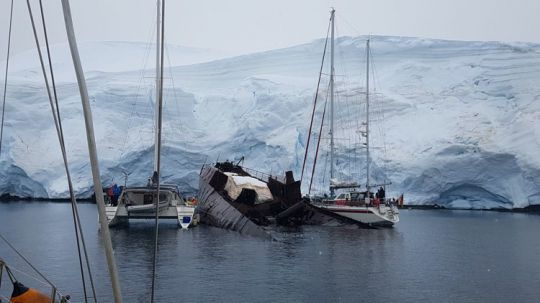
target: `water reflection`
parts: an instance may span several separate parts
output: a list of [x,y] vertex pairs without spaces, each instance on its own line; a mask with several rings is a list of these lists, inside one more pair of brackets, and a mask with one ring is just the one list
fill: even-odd
[[[402,220],[396,228],[371,230],[346,227],[329,227],[307,226],[296,229],[279,230],[279,241],[266,241],[211,227],[201,226],[187,231],[178,229],[174,222],[160,224],[159,255],[157,266],[157,297],[159,302],[224,302],[248,302],[299,301],[320,302],[395,301],[402,302],[425,301],[535,301],[539,294],[536,287],[540,282],[540,262],[535,262],[540,254],[539,216],[507,213],[455,211],[404,211],[401,215]],[[0,203],[0,232],[8,235],[18,247],[63,290],[73,295],[74,301],[83,301],[69,205],[48,203]],[[147,302],[149,298],[154,238],[153,221],[150,220],[110,231],[126,302]],[[111,293],[105,258],[98,229],[95,205],[81,204],[80,211],[99,297],[104,302],[110,301]],[[7,261],[20,265],[20,260],[1,243],[0,254]]]

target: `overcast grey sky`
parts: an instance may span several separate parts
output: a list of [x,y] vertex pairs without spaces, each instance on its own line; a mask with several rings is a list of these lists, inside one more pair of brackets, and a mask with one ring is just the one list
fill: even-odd
[[[463,40],[491,40],[540,42],[540,0],[297,0],[193,0],[189,1],[167,0],[166,5],[166,42],[175,44],[221,50],[236,54],[279,48],[310,41],[325,36],[330,7],[336,7],[339,35],[357,35],[366,34],[407,36]],[[120,40],[150,42],[155,20],[155,0],[72,0],[71,4],[78,41]],[[15,53],[34,46],[25,0],[16,0],[12,48]],[[66,41],[61,9],[60,0],[44,0],[50,38],[54,43]],[[0,0],[0,61],[4,60],[7,38],[10,0]],[[34,14],[38,13],[37,0],[30,0],[35,4]]]

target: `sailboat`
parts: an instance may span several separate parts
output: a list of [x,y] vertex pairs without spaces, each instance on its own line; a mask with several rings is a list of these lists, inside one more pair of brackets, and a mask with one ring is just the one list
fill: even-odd
[[127,223],[131,219],[152,219],[156,217],[157,210],[159,218],[177,220],[179,225],[185,230],[190,226],[197,224],[197,220],[194,220],[195,206],[190,204],[184,199],[175,185],[160,184],[159,179],[159,170],[160,162],[159,157],[161,142],[161,126],[162,116],[161,103],[163,91],[162,86],[162,73],[163,67],[162,52],[163,44],[161,32],[161,14],[160,1],[157,1],[156,77],[155,128],[154,157],[154,170],[152,176],[145,186],[135,187],[124,187],[116,203],[111,202],[106,207],[107,218],[109,222],[109,226],[114,226]]
[[[379,184],[372,184],[370,178],[370,143],[369,145],[370,134],[369,85],[370,51],[370,40],[368,39],[366,43],[366,120],[363,124],[366,129],[360,132],[365,139],[366,157],[366,176],[365,191],[356,191],[363,186],[356,182],[340,182],[335,177],[334,114],[334,33],[335,11],[333,8],[331,14],[331,48],[330,87],[330,184],[330,198],[322,199],[316,202],[312,202],[312,205],[323,212],[342,218],[343,220],[371,226],[392,226],[399,221],[399,213],[393,199],[389,199],[385,197],[385,188],[389,183]],[[378,192],[374,195],[371,190],[378,187]],[[342,191],[336,196],[337,190]]]

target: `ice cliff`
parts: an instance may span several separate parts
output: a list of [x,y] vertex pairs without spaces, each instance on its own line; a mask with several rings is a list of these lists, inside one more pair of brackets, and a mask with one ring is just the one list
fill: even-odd
[[[466,42],[399,37],[373,36],[372,41],[373,74],[372,81],[372,178],[374,183],[392,181],[388,193],[395,194],[404,193],[408,203],[435,203],[462,208],[522,207],[540,202],[540,45],[528,43]],[[166,49],[163,177],[166,182],[177,183],[184,192],[196,193],[200,166],[206,162],[245,157],[245,166],[275,174],[292,169],[299,178],[324,41],[317,40],[304,45],[229,58],[217,52],[170,46]],[[146,44],[115,42],[94,42],[80,45],[92,106],[103,183],[123,184],[128,173],[127,185],[144,184],[151,173],[153,157],[153,48]],[[11,62],[7,95],[5,140],[0,163],[0,192],[23,196],[67,197],[67,186],[57,139],[35,50],[16,55]],[[365,151],[358,132],[365,120],[365,37],[342,37],[336,40],[336,142],[338,178],[365,182]],[[58,91],[69,159],[76,190],[82,196],[88,196],[92,189],[81,105],[67,46],[60,43],[53,48],[53,63],[58,81]],[[328,130],[325,125],[314,188],[319,191],[328,182],[327,139]],[[328,66],[325,66],[314,133],[316,139],[328,83]],[[313,156],[311,152],[303,188],[307,188]]]

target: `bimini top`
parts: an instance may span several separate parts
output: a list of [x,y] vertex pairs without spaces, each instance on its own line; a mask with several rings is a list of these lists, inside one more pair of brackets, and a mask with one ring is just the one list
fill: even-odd
[[[151,190],[153,191],[157,190],[157,186],[153,185],[149,186],[133,187],[127,187],[123,190],[128,191],[147,191]],[[178,188],[176,185],[166,184],[160,184],[160,191],[162,190],[166,190],[175,192],[179,192]]]

